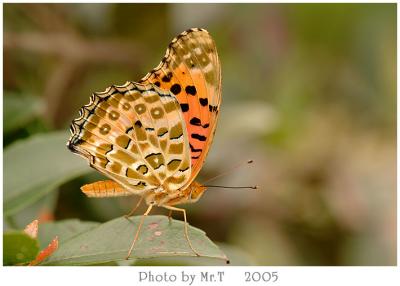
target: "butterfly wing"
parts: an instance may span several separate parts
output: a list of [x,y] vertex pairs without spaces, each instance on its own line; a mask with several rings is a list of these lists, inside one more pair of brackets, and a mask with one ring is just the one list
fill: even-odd
[[90,165],[122,186],[128,191],[140,195],[149,190],[156,189],[161,186],[168,190],[176,190],[185,185],[190,178],[190,148],[186,138],[187,134],[179,104],[169,91],[163,91],[153,84],[144,85],[131,82],[127,82],[124,86],[111,86],[103,92],[93,94],[89,103],[81,108],[79,118],[73,120],[71,127],[72,135],[67,144],[70,150],[87,159]]
[[191,177],[187,185],[191,183],[197,175],[203,164],[211,144],[215,132],[219,108],[221,101],[221,71],[219,59],[214,41],[206,30],[197,28],[188,30],[179,35],[171,42],[163,59],[159,65],[140,81],[145,84],[152,83],[158,86],[162,89],[167,90],[174,94],[180,103],[186,125],[191,155]]

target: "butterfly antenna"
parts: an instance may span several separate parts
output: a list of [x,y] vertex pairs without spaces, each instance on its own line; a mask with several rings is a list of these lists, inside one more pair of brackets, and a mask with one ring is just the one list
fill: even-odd
[[214,188],[212,187],[219,188],[236,189],[258,189],[260,188],[256,185],[257,186],[228,186],[212,185],[205,185],[205,187],[210,188]]
[[209,182],[213,181],[218,178],[226,175],[230,173],[236,169],[243,166],[245,164],[252,164],[253,162],[253,160],[248,160],[247,162],[243,162],[236,165],[226,171],[215,176],[205,181],[203,184],[205,184]]

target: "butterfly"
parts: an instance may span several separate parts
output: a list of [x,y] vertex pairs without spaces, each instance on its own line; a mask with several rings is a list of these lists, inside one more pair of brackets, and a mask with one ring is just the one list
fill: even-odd
[[171,211],[181,211],[184,216],[184,230],[189,246],[196,255],[200,255],[192,245],[188,236],[186,210],[175,206],[180,204],[197,202],[207,188],[194,180],[202,167],[214,136],[221,102],[221,67],[214,40],[206,30],[198,28],[186,30],[171,41],[161,63],[138,82],[127,82],[122,86],[112,85],[103,92],[94,92],[89,103],[80,109],[80,117],[73,120],[70,128],[72,135],[67,143],[68,148],[73,152],[85,158],[94,169],[107,176],[110,180],[96,182],[82,187],[82,191],[89,197],[103,197],[137,195],[144,199],[148,207],[138,227],[135,237],[128,253],[129,257],[137,240],[144,217],[148,215],[153,206],[163,207]]

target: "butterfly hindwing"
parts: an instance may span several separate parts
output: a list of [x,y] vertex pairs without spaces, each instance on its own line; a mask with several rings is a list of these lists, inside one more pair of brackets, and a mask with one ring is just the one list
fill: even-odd
[[144,85],[131,82],[127,82],[124,86],[112,86],[103,92],[93,94],[89,104],[83,106],[80,112],[81,116],[73,121],[71,128],[72,135],[68,143],[70,149],[87,159],[92,167],[114,180],[131,192],[138,194],[162,186],[170,190],[176,190],[183,186],[190,178],[190,147],[186,139],[187,134],[179,104],[169,91],[164,91],[151,84]]
[[145,84],[152,83],[164,90],[169,91],[175,96],[180,104],[186,125],[191,156],[191,167],[192,165],[191,178],[188,184],[196,177],[202,166],[212,141],[216,126],[219,108],[221,101],[221,75],[220,64],[214,41],[206,30],[200,29],[191,29],[182,33],[172,41],[167,50],[166,54],[161,63],[140,81]]

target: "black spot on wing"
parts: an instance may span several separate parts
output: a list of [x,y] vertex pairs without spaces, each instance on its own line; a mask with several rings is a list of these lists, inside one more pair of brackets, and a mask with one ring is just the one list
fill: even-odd
[[[77,144],[77,143],[73,143],[70,141],[69,143],[68,141],[67,147],[71,152],[75,153],[79,153],[77,149],[76,148],[75,144]],[[84,141],[82,139],[78,139],[80,140]],[[78,140],[76,140],[76,142],[78,142]]]
[[175,84],[171,86],[170,91],[175,95],[179,94],[181,91],[181,86],[179,84]]
[[175,140],[178,139],[183,136],[183,133],[181,133],[181,134],[175,137],[170,137],[171,140]]
[[159,164],[158,166],[153,169],[155,170],[157,170],[161,167],[165,165],[163,164]]
[[208,99],[206,98],[200,98],[199,101],[202,106],[207,106],[208,104]]
[[170,161],[167,165],[168,166],[175,163],[175,162],[179,163],[183,161],[179,159],[174,159]]
[[111,146],[110,150],[106,151],[105,154],[106,155],[113,150],[113,146],[111,143],[110,148]]
[[163,76],[161,80],[164,82],[170,82],[170,81],[172,77],[172,73],[170,71],[168,74]]
[[127,142],[126,147],[125,145],[124,149],[127,149],[132,140],[129,138],[129,140]]
[[209,105],[209,111],[211,112],[215,112],[219,109],[218,108],[217,106]]
[[203,128],[207,128],[209,127],[209,123],[207,123],[203,125],[201,124],[201,120],[199,118],[195,117],[194,117],[188,122],[192,125],[197,126],[201,126]]
[[159,137],[163,137],[167,132],[168,134],[168,130],[165,130],[165,131],[156,135]]
[[195,86],[187,85],[189,86],[186,86],[185,90],[187,94],[194,95],[196,95],[197,91]]
[[194,134],[191,134],[191,137],[200,141],[206,141],[207,137],[196,133],[192,133]]
[[140,181],[134,186],[146,186],[146,183],[142,181]]
[[133,131],[133,126],[132,126],[128,128],[127,128],[125,132],[127,135],[132,129]]
[[189,169],[189,165],[187,168],[183,169],[179,169],[180,172],[183,172]]
[[137,171],[144,175],[147,174],[148,170],[148,167],[146,165],[142,164],[143,165],[139,165],[136,169]]
[[140,120],[138,120],[133,124],[136,126],[140,128],[143,126]]
[[187,103],[183,103],[181,104],[180,104],[182,112],[187,112],[189,109],[189,105]]
[[191,118],[191,119],[189,123],[192,125],[197,126],[201,126],[201,122],[199,118],[195,117]]
[[201,152],[202,150],[203,149],[198,149],[194,148],[191,144],[189,144],[190,146],[191,152]]
[[147,159],[151,157],[156,156],[163,155],[160,153],[152,153],[148,154],[146,157],[145,155],[145,159]]
[[145,156],[146,161],[149,162],[149,163],[153,168],[155,170],[159,169],[162,166],[164,166],[164,161],[163,157],[161,153],[152,153]]

